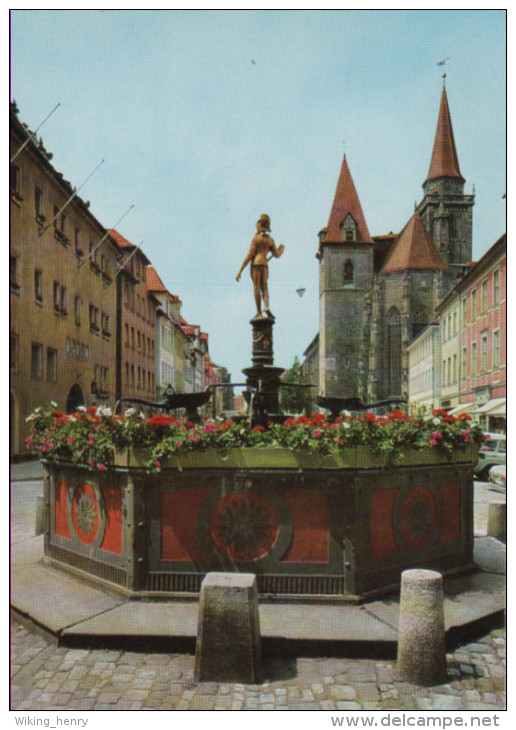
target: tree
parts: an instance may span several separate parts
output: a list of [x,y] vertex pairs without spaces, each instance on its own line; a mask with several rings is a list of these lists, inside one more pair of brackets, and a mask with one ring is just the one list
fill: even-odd
[[[303,377],[301,365],[296,355],[292,366],[285,374],[282,379],[282,385],[280,388],[280,404],[281,408],[284,413],[299,414],[304,413],[309,415],[311,399],[309,387],[298,387],[305,382]],[[292,384],[296,387],[288,387],[288,384]]]

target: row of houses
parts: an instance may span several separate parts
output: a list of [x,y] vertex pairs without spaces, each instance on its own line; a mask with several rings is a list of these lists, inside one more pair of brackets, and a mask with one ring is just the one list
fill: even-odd
[[473,265],[438,305],[436,319],[411,341],[407,347],[409,368],[409,404],[413,409],[424,408],[428,411],[437,408],[445,409],[455,416],[467,411],[489,431],[506,432],[506,237],[504,233],[478,262]]
[[[21,453],[30,428],[25,419],[35,408],[52,400],[62,411],[71,412],[81,405],[129,403],[130,399],[159,401],[170,384],[177,393],[199,392],[211,385],[230,382],[229,372],[211,362],[207,335],[199,326],[188,323],[181,314],[182,301],[169,291],[143,251],[115,230],[107,230],[91,212],[89,203],[78,196],[75,189],[51,163],[52,155],[19,118],[17,106],[13,103],[10,110],[10,280],[11,306],[10,331],[10,439],[12,455]],[[217,390],[210,407],[217,412],[231,409],[231,388]]]

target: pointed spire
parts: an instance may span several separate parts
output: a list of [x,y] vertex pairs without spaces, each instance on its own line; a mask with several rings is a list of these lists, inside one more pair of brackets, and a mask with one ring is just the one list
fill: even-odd
[[443,79],[443,87],[440,108],[430,166],[426,181],[444,177],[459,178],[463,183],[465,181],[460,172],[448,103],[445,85]]
[[325,242],[342,242],[342,232],[340,227],[348,215],[351,215],[355,222],[356,226],[356,241],[360,242],[373,243],[368,230],[361,206],[349,169],[345,155],[344,155],[333,203],[328,223]]
[[446,267],[434,246],[418,214],[415,212],[394,243],[380,272],[381,275],[410,270],[446,270]]

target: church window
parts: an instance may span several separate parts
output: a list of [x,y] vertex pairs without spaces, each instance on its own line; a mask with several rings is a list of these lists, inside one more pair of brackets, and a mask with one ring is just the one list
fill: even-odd
[[387,314],[387,383],[389,395],[399,395],[401,391],[401,376],[402,354],[401,319],[400,312],[396,307],[392,307]]
[[354,277],[354,271],[352,262],[349,259],[344,265],[344,282],[352,282]]
[[417,307],[414,311],[413,315],[412,328],[412,337],[416,336],[424,329],[427,324],[427,316],[426,311],[424,307]]

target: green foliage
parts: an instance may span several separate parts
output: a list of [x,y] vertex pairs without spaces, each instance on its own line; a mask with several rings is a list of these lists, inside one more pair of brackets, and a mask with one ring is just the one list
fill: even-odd
[[301,365],[296,355],[292,366],[282,378],[282,386],[280,389],[280,405],[283,413],[303,414],[308,415],[310,410],[311,399],[310,392],[310,388],[294,387],[288,387],[288,383],[299,385],[304,384],[304,379],[301,370]]

